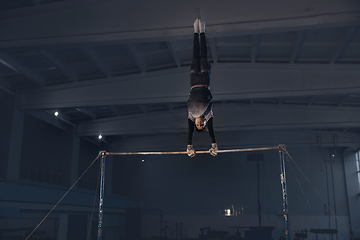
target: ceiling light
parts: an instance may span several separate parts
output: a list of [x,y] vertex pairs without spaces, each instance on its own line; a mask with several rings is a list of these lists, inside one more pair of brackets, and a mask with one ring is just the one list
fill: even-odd
[[55,116],[58,116],[59,114],[58,110],[57,112],[56,110],[54,113]]
[[98,139],[102,139],[102,135],[100,134],[98,137]]

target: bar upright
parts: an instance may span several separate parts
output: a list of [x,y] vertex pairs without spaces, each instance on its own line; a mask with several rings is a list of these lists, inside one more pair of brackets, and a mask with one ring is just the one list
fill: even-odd
[[285,234],[285,238],[286,240],[290,240],[289,225],[288,209],[287,192],[286,181],[285,164],[284,157],[285,145],[279,145],[280,165],[280,170],[281,174],[280,174],[282,190],[283,206],[284,222],[285,228],[284,226]]
[[101,164],[100,189],[99,209],[98,226],[98,233],[97,240],[102,240],[102,233],[103,215],[103,203],[104,195],[105,177],[105,163],[106,153],[107,152],[103,151],[99,154],[101,154]]

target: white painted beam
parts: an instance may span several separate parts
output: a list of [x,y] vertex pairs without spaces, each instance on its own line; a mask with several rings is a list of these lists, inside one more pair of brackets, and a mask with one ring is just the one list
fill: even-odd
[[[340,109],[336,107],[332,108],[325,108],[317,107],[310,108],[305,106],[295,108],[287,106],[277,106],[273,108],[266,108],[246,107],[229,104],[227,105],[217,105],[213,107],[215,131],[223,132],[230,131],[253,130],[264,130],[305,129],[350,128],[360,128],[360,111]],[[149,114],[138,116],[120,117],[116,118],[84,122],[77,124],[77,135],[82,136],[95,136],[100,132],[106,135],[125,135],[148,134],[187,133],[187,110],[183,109],[161,114]]]
[[[320,65],[266,64],[219,64],[213,65],[211,87],[214,101],[242,100],[265,98],[276,98],[298,96],[333,95],[340,95],[357,94],[360,90],[360,70],[358,66],[328,65],[329,64]],[[81,107],[94,106],[113,106],[127,104],[174,103],[185,103],[188,99],[189,85],[189,67],[183,67],[154,72],[149,72],[145,74],[136,74],[92,81],[80,82],[57,86],[45,87],[43,89],[22,91],[20,95],[20,108],[24,110],[50,108]]]

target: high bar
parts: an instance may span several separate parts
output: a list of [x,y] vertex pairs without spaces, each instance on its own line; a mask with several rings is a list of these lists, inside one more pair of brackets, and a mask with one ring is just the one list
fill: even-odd
[[[175,152],[177,151],[171,152],[111,152],[101,151],[100,154],[103,155],[176,155],[187,154],[187,152],[185,151],[181,151]],[[239,152],[261,151],[270,150],[281,150],[285,148],[285,146],[283,145],[277,145],[279,146],[270,147],[256,148],[236,149],[218,150],[218,153],[222,153]],[[196,154],[200,154],[209,153],[209,150],[205,151],[203,150],[201,151],[196,151]]]

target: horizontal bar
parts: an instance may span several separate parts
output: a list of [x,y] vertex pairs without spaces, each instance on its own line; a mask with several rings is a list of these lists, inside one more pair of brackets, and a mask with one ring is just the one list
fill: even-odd
[[[164,155],[162,154],[167,155],[184,154],[188,154],[187,153],[186,151],[180,151],[178,152],[104,152],[105,155]],[[260,151],[271,150],[280,150],[282,149],[284,145],[279,145],[277,146],[271,147],[257,148],[237,149],[218,150],[218,153],[222,153],[239,152]],[[197,154],[208,153],[209,153],[209,150],[205,151],[196,151]]]

